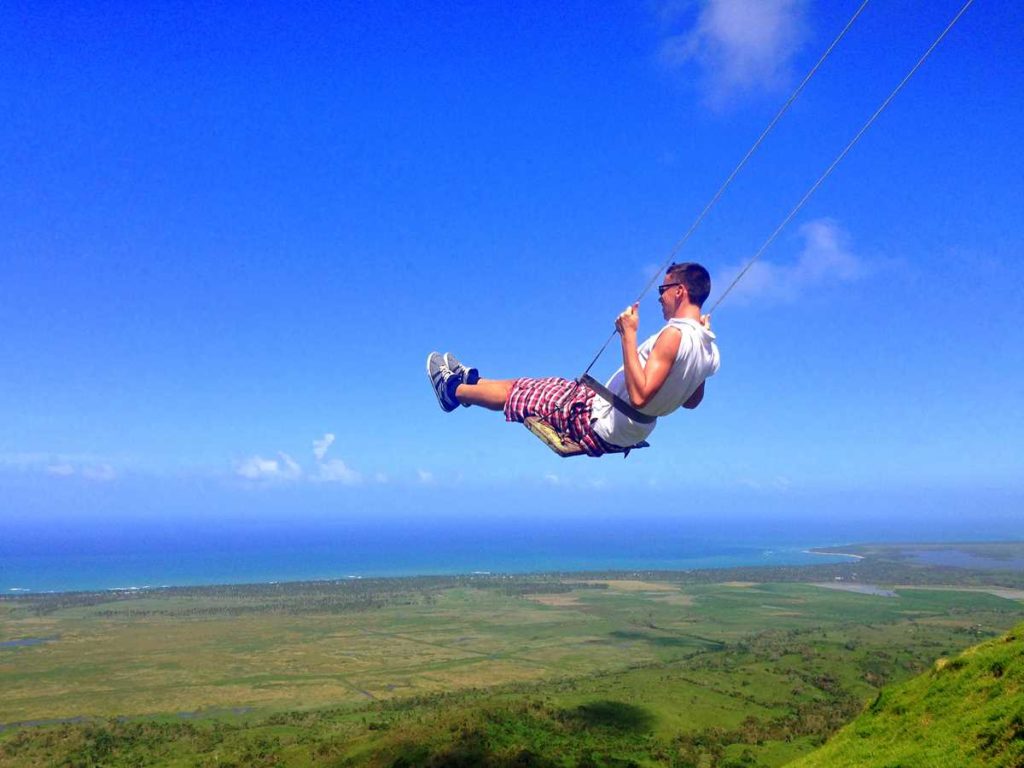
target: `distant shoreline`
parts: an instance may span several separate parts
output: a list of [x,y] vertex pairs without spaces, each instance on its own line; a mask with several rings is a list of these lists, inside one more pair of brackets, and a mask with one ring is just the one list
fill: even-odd
[[[202,558],[194,558],[196,563],[162,562],[144,568],[120,555],[90,560],[88,573],[73,572],[63,560],[57,568],[38,568],[34,562],[27,562],[19,573],[17,557],[9,564],[11,572],[0,575],[9,577],[15,586],[0,586],[0,600],[46,593],[104,592],[114,595],[149,593],[170,588],[224,587],[232,585],[259,585],[313,582],[357,581],[366,579],[477,576],[611,572],[656,572],[727,571],[738,568],[799,568],[822,565],[807,541],[798,545],[740,546],[710,545],[703,550],[682,547],[678,555],[632,555],[628,546],[620,556],[605,551],[586,556],[580,552],[536,556],[502,557],[498,556],[464,557],[453,563],[430,562],[431,558],[422,558],[417,562],[401,563],[396,552],[375,567],[369,561],[365,572],[349,568],[363,563],[346,562],[343,556],[320,557],[323,562],[309,564],[295,562],[295,558],[249,558],[253,564],[233,572],[223,572]],[[833,564],[852,563],[856,558],[841,555]],[[343,575],[332,573],[337,567]]]
[[[529,571],[473,571],[469,572],[373,575],[260,581],[218,582],[70,589],[30,590],[21,587],[17,592],[0,592],[0,603],[27,598],[90,594],[94,595],[107,594],[118,600],[150,594],[200,592],[221,590],[260,591],[266,588],[289,590],[300,588],[337,588],[348,584],[392,582],[424,582],[453,580],[478,581],[571,579],[602,578],[620,579],[655,578],[717,574],[728,580],[733,572],[742,572],[745,576],[752,572],[787,571],[791,569],[817,568],[822,564],[805,562],[762,565],[743,564],[670,569],[662,568],[557,569]],[[804,548],[800,553],[837,556],[862,560],[863,556],[844,553],[819,552]],[[834,562],[830,565],[847,566],[852,562]]]
[[807,554],[827,556],[836,556],[847,557],[862,561],[866,556],[851,553],[827,551],[821,550],[810,549],[808,550],[802,550]]

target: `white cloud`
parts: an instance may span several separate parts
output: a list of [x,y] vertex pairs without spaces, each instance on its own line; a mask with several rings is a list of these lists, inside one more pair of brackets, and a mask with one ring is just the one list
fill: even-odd
[[[795,262],[784,264],[773,263],[762,258],[753,265],[728,296],[730,301],[747,302],[754,300],[771,303],[788,303],[798,300],[812,290],[829,285],[856,281],[866,274],[867,266],[849,249],[849,235],[831,219],[820,219],[804,224],[798,231],[804,242]],[[746,263],[724,269],[715,279],[714,284],[724,288],[729,285]]]
[[421,469],[417,469],[417,473],[419,481],[424,484],[432,484],[435,479],[433,473],[429,471]]
[[558,475],[553,473],[548,473],[543,476],[544,481],[552,485],[558,485],[561,481]]
[[[333,433],[325,433],[322,438],[312,440],[312,451],[316,461],[314,466],[305,469],[287,453],[278,452],[276,458],[265,458],[258,455],[252,456],[236,464],[234,474],[247,480],[259,482],[300,481],[315,483],[337,483],[345,485],[353,485],[363,482],[363,475],[349,466],[341,459],[325,459],[327,452],[337,438]],[[386,482],[386,477],[378,473],[377,482]]]
[[267,459],[257,456],[253,456],[239,463],[236,469],[236,474],[247,479],[255,480],[274,475],[278,472],[279,466],[277,460],[271,459]]
[[318,462],[322,462],[328,450],[335,440],[335,435],[332,433],[326,433],[321,439],[313,441],[313,452]]
[[109,464],[100,464],[96,465],[86,466],[81,468],[81,474],[84,478],[100,482],[108,482],[117,478],[117,471]]
[[381,484],[387,483],[389,481],[389,477],[386,473],[382,472],[378,472],[373,475],[374,482]]
[[[806,4],[805,0],[704,0],[691,27],[666,38],[661,47],[661,60],[672,69],[695,63],[699,70],[702,87],[710,104],[721,107],[734,97],[762,90],[773,90],[788,79],[791,60],[804,40],[804,19]],[[675,2],[663,4],[661,16],[676,25],[684,13],[691,19],[690,7]]]
[[279,451],[277,459],[269,459],[258,456],[252,456],[239,463],[236,467],[236,474],[246,479],[256,481],[280,481],[297,479],[302,475],[302,471],[298,464],[289,456]]
[[281,461],[281,470],[284,476],[290,479],[300,476],[302,473],[302,468],[287,454],[279,451],[278,455]]
[[349,485],[356,484],[362,481],[362,477],[360,473],[355,471],[350,468],[340,459],[334,459],[319,464],[319,474],[310,478],[319,482],[336,482]]
[[792,480],[786,476],[780,475],[773,478],[759,480],[748,476],[737,478],[736,483],[740,486],[754,491],[767,493],[776,492],[784,493],[790,490],[793,486]]
[[325,433],[323,437],[313,441],[313,453],[317,462],[317,474],[310,474],[310,480],[317,482],[330,482],[350,485],[362,482],[363,478],[360,473],[352,469],[342,459],[333,459],[325,461],[326,453],[335,441],[336,437],[333,433]]
[[11,454],[0,454],[0,469],[10,469],[21,472],[36,473],[44,473],[53,477],[78,477],[93,481],[107,482],[117,478],[118,473],[112,464],[93,455],[81,454],[15,453]]

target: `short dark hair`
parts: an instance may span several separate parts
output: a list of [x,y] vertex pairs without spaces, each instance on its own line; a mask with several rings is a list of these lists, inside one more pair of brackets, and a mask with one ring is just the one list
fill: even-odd
[[710,273],[701,264],[689,262],[687,263],[671,264],[667,270],[668,280],[680,283],[686,287],[690,302],[700,308],[710,295],[711,285]]

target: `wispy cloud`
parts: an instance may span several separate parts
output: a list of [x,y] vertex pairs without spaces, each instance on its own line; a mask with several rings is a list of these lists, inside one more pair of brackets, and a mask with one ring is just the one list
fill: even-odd
[[335,435],[331,433],[325,433],[322,438],[313,441],[313,453],[317,463],[316,473],[309,476],[311,480],[317,482],[337,483],[352,485],[362,482],[363,478],[361,474],[351,468],[341,459],[335,459],[325,460],[327,451],[335,441]]
[[325,433],[322,438],[313,441],[313,452],[316,459],[318,462],[322,462],[328,450],[335,440],[335,435],[332,433]]
[[79,454],[50,454],[38,452],[0,454],[0,468],[21,472],[36,473],[44,473],[53,477],[78,477],[95,482],[107,482],[117,479],[119,473],[112,462],[93,455]]
[[[867,264],[850,250],[848,234],[832,219],[819,219],[805,224],[798,230],[804,244],[793,263],[773,263],[762,258],[753,265],[731,292],[729,299],[738,303],[754,300],[776,304],[796,301],[813,289],[858,280],[867,273]],[[715,276],[714,284],[723,288],[731,283],[745,264],[739,264],[725,269]]]
[[417,475],[420,483],[427,484],[432,484],[436,481],[433,473],[427,470],[421,469],[417,469]]
[[665,2],[661,4],[661,17],[673,32],[663,41],[660,52],[661,61],[672,70],[696,66],[701,87],[709,104],[717,109],[726,106],[734,99],[760,91],[774,90],[789,79],[792,58],[805,39],[805,0],[703,0],[694,18],[693,3]]
[[289,481],[299,479],[303,473],[301,467],[287,454],[279,452],[277,458],[264,458],[260,456],[252,456],[238,463],[235,470],[237,475],[247,480],[268,482],[281,481]]
[[770,478],[764,479],[757,479],[750,477],[741,477],[736,480],[736,484],[742,488],[748,489],[759,492],[779,492],[784,493],[790,490],[793,486],[792,480],[786,476],[781,475]]
[[275,458],[267,458],[257,455],[249,457],[235,465],[235,475],[256,484],[271,484],[279,482],[337,483],[347,485],[354,485],[363,482],[363,475],[352,468],[343,460],[339,458],[326,459],[326,454],[337,438],[335,434],[327,432],[320,438],[312,440],[313,465],[304,467],[287,453],[278,452]]
[[332,459],[318,464],[318,473],[310,478],[318,482],[335,482],[350,485],[356,484],[362,482],[362,475],[358,472],[348,467],[344,461],[340,459]]
[[96,465],[88,465],[81,468],[80,471],[81,476],[89,480],[101,482],[107,482],[116,479],[117,473],[113,466],[109,464],[100,464]]

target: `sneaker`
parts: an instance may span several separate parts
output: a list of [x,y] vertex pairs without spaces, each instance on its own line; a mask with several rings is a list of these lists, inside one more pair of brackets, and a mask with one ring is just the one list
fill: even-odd
[[454,395],[454,390],[458,383],[461,383],[460,378],[446,365],[443,357],[438,352],[433,352],[428,356],[426,366],[427,374],[439,403],[443,411],[450,412],[456,409],[459,404]]
[[453,373],[461,375],[462,383],[473,385],[477,383],[480,377],[478,369],[474,367],[466,367],[455,357],[453,353],[447,352],[443,356],[443,361]]

